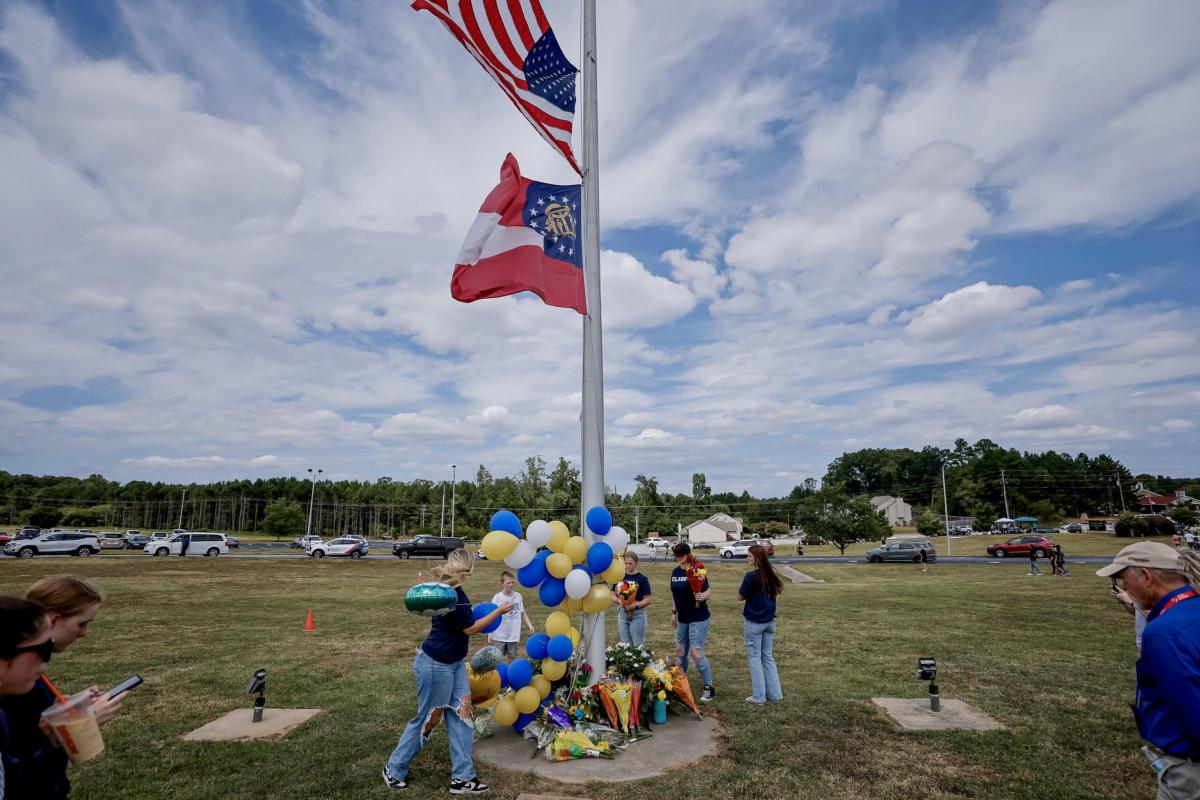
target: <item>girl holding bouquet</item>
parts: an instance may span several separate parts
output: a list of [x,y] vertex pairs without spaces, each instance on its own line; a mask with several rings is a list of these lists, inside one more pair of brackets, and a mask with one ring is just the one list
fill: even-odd
[[744,637],[751,674],[752,694],[745,700],[755,704],[763,704],[767,701],[778,701],[783,699],[781,688],[773,653],[773,638],[776,627],[776,598],[782,590],[782,582],[773,568],[763,547],[756,544],[750,547],[746,559],[752,569],[744,577],[739,590],[739,596],[744,602]]
[[652,601],[650,581],[638,571],[639,560],[637,554],[628,550],[624,555],[626,574],[622,580],[613,586],[613,598],[619,607],[617,618],[620,642],[644,646],[647,626],[647,613],[646,608]]
[[710,664],[704,652],[710,623],[710,613],[707,605],[710,589],[703,564],[695,560],[687,543],[681,542],[674,546],[673,553],[677,566],[671,574],[670,585],[675,608],[672,612],[672,623],[675,630],[679,665],[685,677],[688,668],[689,656],[694,660],[704,682],[703,691],[700,701],[706,703],[715,699],[715,691]]

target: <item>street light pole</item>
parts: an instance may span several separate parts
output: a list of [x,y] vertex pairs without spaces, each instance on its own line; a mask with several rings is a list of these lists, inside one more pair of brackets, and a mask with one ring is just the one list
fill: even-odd
[[948,510],[948,498],[946,486],[945,469],[945,462],[941,463],[941,474],[943,486],[944,512],[945,529],[947,541],[947,556],[951,555],[951,541]]
[[182,528],[182,523],[184,510],[186,499],[186,495],[188,490],[185,487],[182,492],[181,504],[178,523],[176,528]]
[[308,468],[307,471],[310,476],[311,485],[310,498],[306,531],[306,538],[311,535],[312,515],[314,499],[315,499],[315,485],[316,481],[323,470],[319,468],[314,472],[313,468]]
[[451,510],[451,537],[453,537],[455,533],[455,508],[456,486],[456,465],[452,465],[452,487]]
[[439,529],[439,536],[444,536],[445,508],[445,486],[443,481],[441,500],[441,507]]

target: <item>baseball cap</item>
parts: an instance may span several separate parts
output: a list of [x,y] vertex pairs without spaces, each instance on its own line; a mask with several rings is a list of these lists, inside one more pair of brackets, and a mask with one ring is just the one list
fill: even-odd
[[1096,574],[1102,577],[1115,576],[1128,567],[1139,567],[1153,569],[1183,570],[1182,560],[1176,550],[1165,544],[1156,542],[1138,542],[1124,548],[1117,554],[1112,563],[1098,570]]

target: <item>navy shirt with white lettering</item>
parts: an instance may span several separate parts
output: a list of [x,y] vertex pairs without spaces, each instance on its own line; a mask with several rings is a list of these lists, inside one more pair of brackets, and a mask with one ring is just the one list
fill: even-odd
[[[710,618],[710,613],[706,601],[700,602],[698,609],[695,597],[695,592],[689,584],[686,572],[682,566],[677,566],[672,572],[670,580],[670,586],[677,615],[678,622],[687,624],[704,621]],[[709,587],[708,579],[704,577],[702,591],[707,591]]]
[[461,587],[456,587],[458,602],[453,610],[432,620],[430,632],[422,645],[422,651],[435,660],[448,665],[464,659],[468,651],[469,637],[462,631],[474,624],[474,620],[471,603]]

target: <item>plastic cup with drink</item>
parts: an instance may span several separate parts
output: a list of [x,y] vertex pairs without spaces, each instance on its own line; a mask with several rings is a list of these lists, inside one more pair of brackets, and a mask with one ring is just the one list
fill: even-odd
[[59,742],[73,763],[82,763],[100,754],[106,748],[92,707],[90,691],[85,690],[51,706],[42,713],[42,717],[53,731]]

